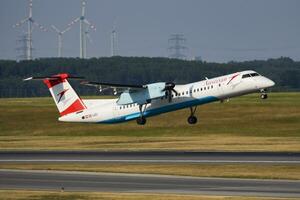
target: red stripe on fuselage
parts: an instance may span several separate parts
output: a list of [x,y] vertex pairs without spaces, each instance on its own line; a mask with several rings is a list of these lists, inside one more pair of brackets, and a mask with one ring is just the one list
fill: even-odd
[[232,77],[227,84],[227,85],[235,78],[240,74],[237,74],[233,76]]
[[78,99],[73,103],[66,109],[62,112],[60,114],[61,116],[71,113],[83,110],[84,108],[85,110],[85,107],[80,99]]

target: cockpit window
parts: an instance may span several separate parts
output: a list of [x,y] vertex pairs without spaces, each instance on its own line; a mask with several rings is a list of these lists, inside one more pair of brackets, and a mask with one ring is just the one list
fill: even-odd
[[244,78],[252,77],[249,75],[251,74],[245,74],[241,77]]
[[260,75],[257,73],[251,73],[251,75],[250,73],[251,77],[258,76]]

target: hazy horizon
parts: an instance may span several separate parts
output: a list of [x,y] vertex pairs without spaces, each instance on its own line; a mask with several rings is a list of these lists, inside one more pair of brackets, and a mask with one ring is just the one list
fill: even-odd
[[[300,15],[298,11],[300,7],[300,1],[294,0],[254,0],[250,1],[230,0],[225,1],[209,0],[167,0],[161,1],[155,0],[151,1],[141,0],[88,0],[86,8],[86,18],[98,27],[96,32],[91,32],[92,44],[88,44],[88,57],[105,57],[110,56],[110,34],[115,20],[118,34],[118,55],[126,56],[168,57],[168,39],[170,35],[176,33],[183,34],[187,40],[187,57],[201,56],[203,60],[211,62],[220,62],[269,59],[267,58],[289,57],[295,60],[300,60]],[[33,34],[34,58],[43,57],[57,57],[57,34],[49,29],[52,24],[63,30],[71,20],[81,15],[81,0],[33,0],[33,19],[48,28],[49,32],[42,32],[34,27]],[[1,7],[0,22],[1,26],[0,51],[0,59],[16,59],[17,37],[28,28],[26,24],[17,29],[11,26],[28,16],[28,0],[2,0],[0,3]],[[79,57],[79,23],[63,36],[63,56],[70,57]]]

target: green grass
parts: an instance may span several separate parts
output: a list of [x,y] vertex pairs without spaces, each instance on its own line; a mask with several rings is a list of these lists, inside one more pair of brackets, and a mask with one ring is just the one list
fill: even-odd
[[161,194],[125,193],[111,193],[89,192],[70,192],[48,191],[38,191],[16,190],[0,190],[0,196],[2,200],[62,200],[87,200],[91,199],[96,200],[113,200],[111,199],[118,200],[166,200],[164,199],[173,200],[283,200],[296,199],[294,198],[282,198],[260,197],[244,197],[236,196],[238,197],[222,196],[215,196],[193,195],[183,195]]
[[249,95],[233,99],[225,103],[215,103],[199,106],[197,112],[199,123],[193,126],[187,124],[186,120],[190,111],[187,109],[165,114],[147,119],[147,123],[144,127],[136,125],[135,121],[121,124],[105,125],[97,124],[69,123],[57,122],[58,112],[51,98],[32,98],[0,99],[0,149],[70,149],[131,150],[165,150],[169,149],[188,150],[231,150],[235,151],[244,150],[253,151],[257,150],[272,151],[300,151],[300,93],[271,93],[268,100],[260,100],[258,94]]

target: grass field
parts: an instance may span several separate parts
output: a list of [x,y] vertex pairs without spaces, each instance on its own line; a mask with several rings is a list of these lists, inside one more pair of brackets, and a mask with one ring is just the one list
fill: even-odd
[[263,165],[257,164],[113,164],[109,163],[95,164],[80,164],[76,163],[68,164],[57,164],[49,163],[41,164],[23,163],[21,164],[1,164],[0,169],[38,170],[52,170],[75,171],[101,172],[124,173],[153,174],[177,175],[201,177],[210,177],[233,178],[262,179],[281,179],[300,180],[300,169],[299,165],[287,165],[281,164],[273,165],[267,164]]
[[217,102],[199,107],[197,111],[199,123],[192,126],[186,122],[190,110],[187,109],[165,114],[155,117],[149,118],[146,127],[138,126],[134,121],[127,123],[110,125],[65,123],[57,121],[58,112],[51,98],[30,98],[0,99],[0,150],[17,149],[69,149],[120,150],[136,151],[141,150],[178,150],[225,151],[300,151],[300,93],[271,93],[266,101],[260,99],[257,94],[231,99],[230,102],[222,103]]
[[[57,121],[58,113],[53,101],[49,98],[0,99],[0,151],[13,150],[92,150],[108,151],[123,150],[129,151],[153,150],[227,151],[287,151],[300,152],[300,93],[272,93],[266,101],[260,100],[258,94],[249,95],[233,99],[226,103],[216,103],[200,106],[197,111],[199,123],[193,126],[189,125],[186,121],[190,111],[187,109],[162,115],[148,119],[146,127],[138,126],[134,121],[127,123],[110,125],[62,123]],[[228,165],[211,165],[207,164],[175,165],[168,164],[164,165],[124,164],[95,164],[91,165],[77,164],[2,164],[0,168],[26,169],[73,170],[86,171],[163,174],[197,176],[220,177],[252,178],[289,179],[300,180],[300,170],[299,165],[246,165],[240,164]],[[150,199],[157,200],[164,199],[177,200],[181,199],[235,200],[243,200],[278,199],[276,198],[195,196],[191,195],[168,195],[108,193],[55,192],[43,191],[0,190],[0,197],[8,200],[21,199],[44,199],[48,200],[71,199],[115,199],[136,200]]]
[[0,190],[0,196],[2,200],[62,200],[91,200],[89,199],[98,200],[148,200],[207,200],[291,200],[296,198],[279,198],[257,197],[241,197],[219,196],[209,196],[187,195],[182,195],[160,194],[153,194],[131,193],[108,193],[86,192],[66,192],[50,191],[52,192],[46,191],[37,191],[15,190]]

